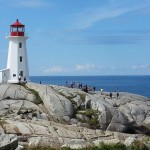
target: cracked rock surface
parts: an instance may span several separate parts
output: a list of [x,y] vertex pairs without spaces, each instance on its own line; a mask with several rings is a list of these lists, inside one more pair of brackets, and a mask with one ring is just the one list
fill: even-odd
[[[96,92],[86,93],[79,89],[53,85],[43,85],[30,82],[25,85],[11,84],[1,84],[0,87],[0,141],[0,148],[10,146],[14,149],[25,146],[32,147],[46,145],[44,146],[63,147],[67,146],[73,148],[79,148],[96,145],[101,142],[108,143],[116,143],[120,142],[131,143],[130,139],[135,140],[143,140],[145,137],[150,139],[147,135],[150,135],[150,101],[148,98],[138,95],[127,93],[119,93],[118,99],[114,91],[111,99],[108,92],[103,92],[103,94]],[[37,99],[39,100],[40,97],[40,103],[37,103]]]

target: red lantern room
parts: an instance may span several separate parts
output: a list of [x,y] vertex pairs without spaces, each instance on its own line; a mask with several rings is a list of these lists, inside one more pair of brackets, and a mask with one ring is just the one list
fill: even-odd
[[24,25],[18,21],[18,20],[17,18],[16,22],[11,25],[10,26],[10,35],[13,36],[24,36],[25,29],[25,25]]

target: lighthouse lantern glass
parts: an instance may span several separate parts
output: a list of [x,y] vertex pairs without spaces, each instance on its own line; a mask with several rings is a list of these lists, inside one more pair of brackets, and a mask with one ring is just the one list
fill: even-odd
[[18,21],[18,18],[15,23],[11,25],[10,26],[10,35],[13,36],[24,36],[25,28],[25,26]]

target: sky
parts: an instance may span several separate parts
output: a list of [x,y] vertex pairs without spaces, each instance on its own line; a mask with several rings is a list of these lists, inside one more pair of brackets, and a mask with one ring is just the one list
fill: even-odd
[[0,0],[0,69],[6,68],[7,63],[8,45],[8,41],[5,37],[9,34],[9,28],[12,23],[16,22],[17,18],[20,22],[25,25],[26,35],[30,36],[27,42],[27,47],[29,70],[31,76],[52,76],[56,75],[60,76],[71,75],[113,75],[150,75],[150,0],[23,0]]

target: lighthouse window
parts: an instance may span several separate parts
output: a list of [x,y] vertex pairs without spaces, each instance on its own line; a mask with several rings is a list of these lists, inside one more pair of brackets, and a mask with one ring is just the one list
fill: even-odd
[[22,62],[22,56],[20,56],[20,62]]
[[16,74],[13,74],[13,77],[16,77]]
[[19,48],[22,48],[22,43],[19,43]]

